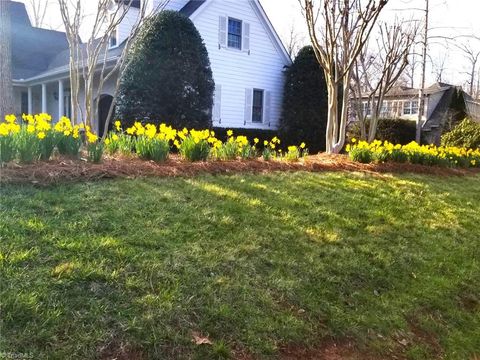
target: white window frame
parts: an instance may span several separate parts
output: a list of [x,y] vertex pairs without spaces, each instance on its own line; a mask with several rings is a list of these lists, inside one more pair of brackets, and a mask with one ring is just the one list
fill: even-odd
[[371,116],[372,111],[371,106],[371,104],[367,101],[365,102],[363,102],[363,112],[364,116]]
[[414,115],[418,115],[419,108],[418,104],[418,100],[408,100],[403,102],[403,109],[402,114],[404,115],[408,115],[412,116]]
[[[244,22],[241,20],[237,18],[231,17],[227,17],[226,41],[226,45],[228,49],[242,51],[244,46],[243,31],[244,33]],[[229,28],[230,20],[235,21],[240,23],[240,48],[231,46],[229,44],[229,34],[230,36]]]
[[[251,111],[252,113],[251,122],[254,124],[263,124],[265,121],[265,106],[266,92],[264,89],[254,88],[252,91],[252,107]],[[255,94],[255,92],[261,92],[262,94],[262,100],[261,117],[261,121],[254,121]]]

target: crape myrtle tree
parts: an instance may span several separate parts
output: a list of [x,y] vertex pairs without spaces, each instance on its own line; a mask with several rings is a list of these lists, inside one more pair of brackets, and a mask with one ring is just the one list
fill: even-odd
[[[133,14],[134,0],[98,0],[94,2],[85,0],[57,0],[61,17],[69,45],[69,64],[72,113],[71,117],[76,122],[81,121],[84,125],[93,126],[92,121],[98,112],[99,99],[106,82],[125,70],[129,65],[126,56],[147,14],[147,2],[143,0],[135,16],[130,17],[131,28],[129,34],[124,41],[120,52],[113,67],[109,65],[110,48],[109,44],[111,39],[116,36],[117,30],[128,14]],[[111,104],[104,129],[107,129],[110,120],[118,91],[119,76],[114,82],[114,99]],[[84,43],[80,37],[86,16],[92,19],[88,23],[89,30],[87,38]],[[166,0],[162,0],[155,9],[161,10]],[[94,4],[92,14],[88,6]],[[80,96],[83,88],[85,96]]]
[[305,142],[308,146],[311,153],[325,150],[325,135],[328,112],[328,99],[327,86],[323,70],[318,63],[312,46],[305,46],[298,53],[293,63],[286,71],[286,79],[284,91],[284,96],[283,109],[280,127],[280,133],[282,138],[287,139],[289,143],[298,143]]
[[135,121],[148,121],[152,123],[159,123],[164,122],[177,128],[189,127],[194,128],[207,128],[211,126],[211,116],[213,101],[214,83],[208,53],[200,34],[190,19],[175,11],[164,11],[146,21],[129,53],[130,67],[122,74],[117,103],[117,117],[126,125],[130,125]]
[[[367,41],[382,10],[389,0],[298,0],[302,7],[304,17],[306,21],[310,38],[317,60],[324,70],[328,93],[328,112],[326,134],[326,152],[331,153],[338,153],[344,148],[350,101],[349,93],[353,67],[357,58],[366,45]],[[339,99],[343,95],[339,110]],[[342,83],[342,92],[339,91],[339,87]]]
[[[361,139],[371,142],[376,138],[378,124],[382,116],[389,116],[384,107],[384,99],[394,86],[407,67],[418,29],[418,25],[414,22],[396,18],[394,22],[389,24],[385,23],[379,24],[379,30],[377,39],[372,47],[366,46],[357,58],[352,71],[351,93],[355,102],[353,106],[360,124]],[[367,125],[367,115],[364,109],[362,100],[366,100],[370,110],[369,121]]]

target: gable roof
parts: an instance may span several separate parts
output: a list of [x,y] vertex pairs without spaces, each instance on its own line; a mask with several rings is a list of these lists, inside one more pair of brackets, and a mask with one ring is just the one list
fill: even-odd
[[[398,98],[415,97],[419,97],[419,89],[403,86],[395,86],[384,96],[387,98]],[[455,86],[444,83],[438,82],[431,85],[424,90],[424,94],[428,96],[429,95],[435,94],[440,92],[444,92],[450,89]],[[362,99],[369,96],[369,91],[362,93]]]
[[[27,11],[24,4],[12,1],[11,13],[12,17],[12,25],[15,29],[12,35],[13,79],[19,81],[26,79],[30,81],[68,71],[69,59],[69,47],[66,34],[62,32],[33,27],[29,19]],[[291,63],[291,60],[284,46],[261,5],[258,0],[248,0],[260,17],[264,22],[268,32],[280,54],[284,55],[286,63]],[[188,17],[194,16],[202,7],[213,0],[190,0],[178,11],[182,14]],[[108,54],[108,58],[112,58],[119,55],[123,49],[123,44],[120,44],[117,48],[109,49]],[[127,1],[134,7],[141,1],[134,0],[114,0],[118,2]]]
[[190,0],[183,8],[179,10],[180,13],[188,17],[189,17],[198,10],[198,8],[206,2],[206,0]]
[[51,61],[58,53],[68,48],[68,44],[66,34],[62,32],[32,27],[24,3],[12,2],[11,9],[12,33],[12,55],[13,73],[12,75],[14,80],[19,80],[32,77],[44,71],[48,68]]

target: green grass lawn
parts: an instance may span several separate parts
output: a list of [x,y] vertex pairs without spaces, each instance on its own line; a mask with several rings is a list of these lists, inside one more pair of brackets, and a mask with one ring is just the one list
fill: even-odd
[[[305,173],[301,172],[169,179],[117,180],[47,187],[2,185],[0,201],[0,358],[11,353],[26,353],[34,359],[96,359],[123,348],[149,359],[212,359],[233,356],[240,351],[258,358],[276,358],[284,345],[319,347],[329,339],[354,341],[360,350],[386,358],[395,353],[413,359],[469,359],[480,354],[480,177],[441,177],[413,175],[375,176],[350,173]],[[196,346],[192,341],[193,331],[208,337],[214,345]]]

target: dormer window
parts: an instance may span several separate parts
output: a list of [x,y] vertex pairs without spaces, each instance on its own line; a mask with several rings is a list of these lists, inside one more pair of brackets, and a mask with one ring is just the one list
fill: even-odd
[[242,21],[236,19],[230,18],[228,20],[228,47],[240,50],[242,49]]
[[117,21],[115,17],[115,13],[112,13],[108,18],[109,23],[106,25],[109,27],[116,25],[114,29],[111,32],[109,40],[109,48],[114,48],[118,46],[118,25]]
[[117,34],[118,30],[116,27],[112,32],[112,33],[110,37],[109,43],[109,47],[112,48],[117,47],[118,43]]

